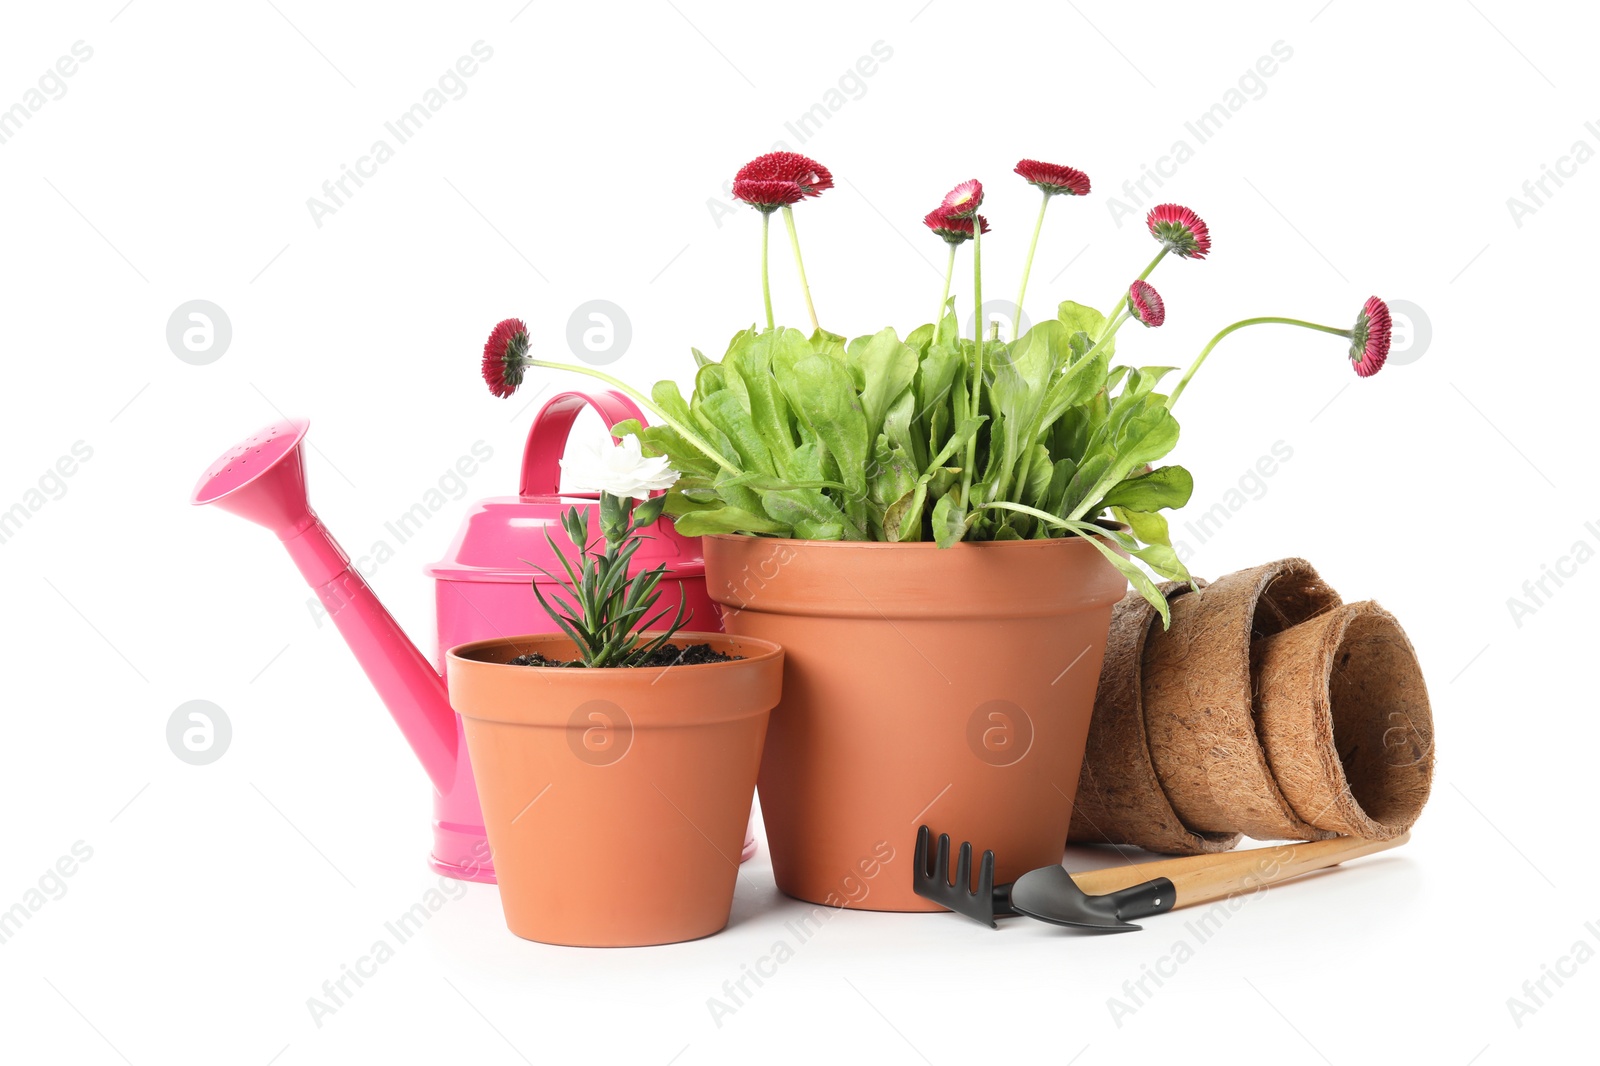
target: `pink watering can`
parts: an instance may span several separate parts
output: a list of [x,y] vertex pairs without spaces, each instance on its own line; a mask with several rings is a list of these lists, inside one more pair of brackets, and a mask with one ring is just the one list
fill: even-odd
[[[457,644],[503,636],[556,631],[529,586],[551,581],[523,559],[560,573],[544,535],[547,529],[564,549],[572,551],[558,517],[567,507],[586,504],[598,511],[596,495],[559,495],[559,464],[574,419],[586,404],[610,425],[642,415],[625,394],[566,392],[553,397],[536,416],[525,447],[519,495],[484,499],[473,506],[443,559],[425,570],[436,581],[437,649],[432,663],[410,641],[309,506],[301,444],[310,422],[290,419],[269,426],[226,452],[200,479],[190,502],[216,505],[275,531],[343,636],[423,766],[435,789],[432,865],[439,873],[471,881],[494,882],[481,810],[460,721],[450,704],[443,675],[445,653]],[[681,596],[693,612],[693,629],[720,630],[720,617],[706,592],[700,540],[680,536],[663,520],[638,551],[633,564],[638,571],[667,564],[660,606],[672,610]],[[754,835],[747,830],[743,859],[755,853]]]

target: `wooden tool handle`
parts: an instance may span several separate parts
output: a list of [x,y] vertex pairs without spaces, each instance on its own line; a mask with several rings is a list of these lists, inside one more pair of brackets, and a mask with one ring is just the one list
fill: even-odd
[[1384,841],[1345,837],[1306,843],[1293,843],[1213,855],[1191,856],[1115,867],[1073,874],[1074,882],[1086,893],[1098,896],[1163,876],[1173,883],[1175,890],[1175,907],[1185,907],[1251,891],[1319,869],[1400,846],[1409,840],[1409,832]]

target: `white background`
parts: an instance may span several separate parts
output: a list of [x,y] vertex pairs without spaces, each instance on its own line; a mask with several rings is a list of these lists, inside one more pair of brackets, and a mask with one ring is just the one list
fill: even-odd
[[[1600,535],[1592,463],[1595,164],[1581,165],[1517,220],[1506,202],[1582,141],[1598,150],[1593,14],[1573,4],[1305,2],[1240,4],[926,3],[351,4],[103,1],[7,7],[0,36],[0,108],[16,103],[79,40],[94,54],[0,149],[4,367],[0,510],[19,502],[78,441],[93,451],[0,549],[6,679],[0,909],[19,901],[80,840],[93,855],[0,951],[3,1056],[9,1061],[298,1063],[348,1061],[967,1062],[1042,1053],[1047,1061],[1539,1062],[1576,1049],[1600,987],[1600,964],[1584,964],[1518,1025],[1506,1001],[1583,941],[1600,948],[1590,853],[1595,700],[1587,684],[1600,565],[1579,564],[1534,605],[1522,585]],[[924,321],[937,297],[944,248],[919,222],[949,185],[976,175],[989,186],[988,296],[1011,297],[1037,199],[1010,167],[1030,155],[1088,170],[1095,195],[1053,205],[1029,292],[1035,318],[1068,296],[1104,306],[1155,250],[1136,218],[1117,226],[1110,199],[1182,138],[1195,150],[1160,192],[1208,219],[1216,249],[1206,262],[1167,261],[1153,278],[1170,308],[1163,330],[1124,332],[1124,360],[1184,364],[1216,327],[1249,314],[1299,315],[1345,327],[1372,292],[1423,309],[1432,343],[1402,321],[1392,367],[1357,381],[1337,339],[1298,331],[1250,330],[1221,346],[1180,407],[1197,513],[1218,502],[1280,440],[1294,453],[1205,544],[1177,532],[1201,576],[1303,554],[1349,599],[1376,598],[1400,617],[1422,655],[1434,698],[1440,758],[1433,800],[1407,849],[1255,898],[1119,1026],[1107,1004],[1184,935],[1176,914],[1126,937],[1080,938],[1018,921],[996,933],[953,917],[841,913],[719,1028],[706,1007],[803,907],[776,894],[764,853],[744,870],[729,931],[699,943],[640,951],[582,951],[523,943],[504,930],[493,888],[470,885],[320,1028],[305,1004],[428,890],[428,784],[332,628],[315,625],[293,569],[267,532],[185,502],[195,478],[224,447],[283,413],[311,416],[313,501],[338,537],[359,554],[481,439],[495,457],[372,581],[417,639],[429,640],[431,591],[418,569],[441,554],[469,498],[512,491],[534,390],[495,401],[476,376],[482,338],[500,317],[524,316],[540,355],[568,361],[567,318],[584,300],[612,300],[632,321],[632,345],[612,368],[638,384],[690,373],[690,344],[711,352],[760,313],[755,213],[712,209],[738,164],[782,140],[831,166],[839,187],[796,212],[824,324],[851,335]],[[480,39],[494,55],[396,156],[318,227],[306,205]],[[186,766],[167,749],[167,717],[190,699],[214,700],[232,720],[232,746],[211,766]],[[164,337],[173,309],[199,298],[225,309],[233,340],[209,366],[180,362]],[[1186,130],[1281,40],[1293,51],[1204,145]],[[803,144],[786,130],[879,43],[893,52]],[[790,261],[775,242],[778,317],[805,323]]]

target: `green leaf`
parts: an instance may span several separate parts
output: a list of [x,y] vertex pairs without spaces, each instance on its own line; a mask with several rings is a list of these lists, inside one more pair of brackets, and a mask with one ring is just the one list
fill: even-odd
[[[1138,380],[1136,394],[1142,396],[1150,394],[1159,384],[1161,380],[1179,368],[1164,366],[1148,366],[1138,368],[1137,374]],[[1130,381],[1129,390],[1134,390],[1135,386]]]
[[671,466],[685,476],[709,479],[714,478],[721,469],[697,448],[690,444],[675,430],[668,426],[643,426],[635,418],[618,423],[610,429],[616,437],[633,436],[640,440],[643,454],[653,457],[665,455],[669,458]]
[[1082,517],[1090,510],[1083,504],[1097,501],[1098,496],[1091,499],[1089,495],[1102,480],[1114,461],[1113,455],[1102,452],[1087,457],[1076,469],[1063,497],[1062,506],[1054,512],[1073,519]]
[[781,353],[774,360],[774,373],[786,400],[802,421],[828,450],[837,465],[841,480],[852,497],[865,497],[868,453],[867,424],[848,369],[841,360],[825,355],[809,355],[791,360]]
[[1170,626],[1170,613],[1166,600],[1153,580],[1138,566],[1106,544],[1102,538],[1082,530],[1073,531],[1095,546],[1097,550],[1123,574],[1133,586],[1160,614],[1164,629]]
[[[933,478],[963,451],[968,440],[973,437],[988,419],[981,416],[977,418],[963,420],[954,433],[950,435],[924,472],[924,480]],[[960,473],[959,469],[949,471],[953,474]]]
[[[960,411],[954,404],[959,395],[957,376],[961,366],[960,350],[952,346],[936,343],[929,347],[919,367],[916,384],[917,421],[931,433],[936,412],[946,413],[945,426],[955,425],[957,420],[948,416],[953,411]],[[941,443],[933,433],[929,441],[930,451],[937,451]]]
[[792,531],[789,527],[765,517],[736,507],[725,506],[714,510],[695,511],[678,517],[675,521],[677,530],[682,536],[691,537],[730,533],[766,533],[787,536]]
[[1193,493],[1193,478],[1186,469],[1180,466],[1163,466],[1144,474],[1128,478],[1111,488],[1101,501],[1101,507],[1117,507],[1133,511],[1152,512],[1163,509],[1178,509],[1187,504]]
[[1051,426],[1071,408],[1085,402],[1105,388],[1108,374],[1107,358],[1103,352],[1096,352],[1087,358],[1077,360],[1050,380],[1041,425],[1045,427]]
[[[1109,324],[1105,316],[1096,309],[1071,301],[1063,301],[1058,308],[1058,319],[1070,333],[1081,331],[1087,333],[1091,340],[1098,340]],[[1108,359],[1115,354],[1115,337],[1106,340],[1099,348]]]
[[758,431],[750,413],[741,402],[739,395],[732,388],[726,388],[704,398],[697,408],[721,433],[733,446],[733,457],[737,457],[743,470],[749,472],[775,473],[777,468],[762,436]]
[[1172,547],[1165,544],[1152,544],[1132,550],[1132,554],[1140,559],[1159,575],[1170,580],[1189,582],[1193,579]]
[[[1108,451],[1102,451],[1093,458],[1109,457],[1110,462],[1101,470],[1095,483],[1079,497],[1065,516],[1070,519],[1079,519],[1114,486],[1125,478],[1135,469],[1166,455],[1178,440],[1178,424],[1163,405],[1155,404],[1131,418]],[[1078,471],[1081,480],[1089,464],[1086,460],[1084,469]]]
[[712,394],[726,388],[724,369],[721,363],[710,362],[698,369],[695,376],[694,399],[700,401]]
[[818,327],[808,339],[809,344],[813,351],[819,354],[824,354],[836,357],[842,357],[845,352],[846,338]]
[[918,368],[917,352],[900,341],[893,328],[887,328],[869,337],[860,337],[849,343],[848,362],[860,375],[860,400],[870,438],[875,439],[883,430],[884,423],[891,406],[912,387]]
[[1022,502],[1030,506],[1045,508],[1047,504],[1054,471],[1048,448],[1041,444],[1035,444],[1018,478],[1018,485],[1021,490]]
[[874,533],[882,540],[895,540],[889,533],[886,513],[889,507],[915,491],[920,479],[913,458],[883,433],[877,439],[869,483],[869,497],[875,505],[876,517]]
[[790,409],[773,375],[773,363],[778,356],[792,360],[811,353],[810,346],[803,334],[794,329],[774,329],[762,333],[728,352],[723,362],[727,387],[740,398],[776,467],[781,468],[796,445]]
[[959,490],[952,490],[939,499],[933,511],[932,522],[935,541],[940,548],[949,548],[965,537],[967,516],[964,505],[959,502]]
[[926,480],[920,480],[912,491],[889,506],[884,515],[883,524],[886,539],[891,542],[915,542],[921,540],[923,515],[927,494]]
[[651,396],[655,404],[662,409],[675,420],[687,427],[693,425],[694,421],[688,404],[683,397],[675,381],[661,380],[653,386]]
[[865,539],[868,534],[861,524],[848,517],[835,500],[816,485],[842,489],[838,483],[824,477],[824,459],[822,447],[817,442],[808,442],[792,451],[784,471],[786,482],[784,486],[760,491],[764,512],[775,521],[789,525],[797,538],[818,540]]

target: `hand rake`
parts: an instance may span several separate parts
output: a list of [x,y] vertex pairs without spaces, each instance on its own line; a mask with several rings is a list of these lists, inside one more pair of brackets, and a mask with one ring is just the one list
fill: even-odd
[[1248,892],[1313,871],[1399,846],[1409,840],[1409,832],[1384,841],[1344,837],[1309,843],[1294,843],[1229,853],[1191,856],[1071,874],[1058,864],[1033,870],[1009,884],[994,885],[995,853],[985,850],[980,861],[976,888],[972,884],[973,845],[966,841],[959,846],[954,883],[950,877],[950,837],[941,833],[934,854],[930,856],[931,831],[924,825],[918,830],[913,869],[914,892],[950,910],[997,928],[998,917],[1022,915],[1053,924],[1106,931],[1130,931],[1141,927],[1128,921]]

